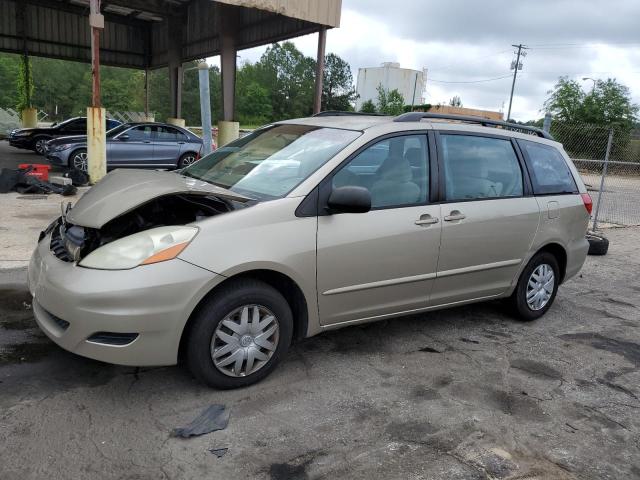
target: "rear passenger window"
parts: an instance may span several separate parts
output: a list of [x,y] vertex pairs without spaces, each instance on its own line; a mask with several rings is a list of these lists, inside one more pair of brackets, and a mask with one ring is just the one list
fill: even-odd
[[518,197],[523,195],[523,179],[520,165],[510,140],[476,136],[440,134],[443,158],[446,195],[446,200],[450,201],[508,197]]
[[577,193],[577,187],[575,181],[563,156],[556,148],[535,142],[519,140],[519,143],[527,155],[528,166],[530,173],[533,186],[534,194],[548,194]]

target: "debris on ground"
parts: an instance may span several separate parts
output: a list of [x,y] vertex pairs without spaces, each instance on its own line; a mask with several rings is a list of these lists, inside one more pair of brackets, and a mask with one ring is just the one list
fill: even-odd
[[222,457],[227,453],[228,449],[229,448],[211,448],[213,449],[209,449],[209,452],[216,456],[217,458],[221,458]]
[[58,185],[45,180],[49,176],[37,175],[33,174],[38,171],[34,165],[30,165],[25,168],[11,169],[3,168],[0,172],[0,193],[7,193],[13,191],[23,194],[46,194],[53,193],[60,194],[64,196],[74,195],[77,191],[76,187],[72,185]]
[[197,436],[213,432],[214,431],[226,429],[229,420],[230,412],[224,405],[216,404],[210,406],[206,409],[187,426],[173,429],[170,436],[188,438],[193,436]]

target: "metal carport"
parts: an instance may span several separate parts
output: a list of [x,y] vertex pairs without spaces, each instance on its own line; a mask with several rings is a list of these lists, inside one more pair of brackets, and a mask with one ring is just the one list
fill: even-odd
[[[275,42],[319,31],[318,64],[314,110],[319,111],[326,28],[339,27],[342,0],[0,0],[0,51],[77,61],[92,62],[97,65],[98,56],[101,63],[108,65],[149,70],[168,66],[170,76],[171,108],[174,123],[181,124],[181,79],[183,62],[217,55],[221,56],[223,104],[223,128],[237,129],[234,118],[236,58],[238,50]],[[94,68],[94,107],[100,107],[99,90],[99,69]],[[92,41],[97,34],[100,48],[92,56]],[[95,132],[95,128],[88,126],[90,136]],[[104,126],[100,135],[104,136]]]

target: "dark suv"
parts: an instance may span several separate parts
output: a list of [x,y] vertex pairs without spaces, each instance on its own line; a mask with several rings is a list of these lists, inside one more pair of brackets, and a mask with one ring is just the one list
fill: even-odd
[[[65,136],[86,135],[87,131],[87,126],[86,117],[74,117],[58,124],[54,124],[50,127],[16,129],[11,132],[9,138],[9,144],[17,148],[32,150],[41,155],[46,154],[46,142],[52,139]],[[109,130],[121,124],[121,122],[107,118],[106,123],[106,130]]]

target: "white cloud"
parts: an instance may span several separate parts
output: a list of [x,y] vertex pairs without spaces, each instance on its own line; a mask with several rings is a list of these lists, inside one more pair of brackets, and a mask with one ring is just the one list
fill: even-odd
[[[431,103],[447,102],[453,95],[460,95],[465,106],[498,110],[503,104],[506,112],[511,84],[511,78],[479,83],[441,83],[435,81],[472,82],[511,74],[509,67],[514,56],[511,44],[522,42],[531,45],[517,81],[511,117],[521,120],[538,118],[547,92],[562,74],[579,80],[583,77],[603,78],[614,77],[629,87],[635,103],[640,103],[640,39],[637,34],[640,15],[640,2],[633,0],[542,0],[534,1],[490,0],[483,2],[471,2],[464,0],[433,0],[426,2],[419,0],[344,0],[340,28],[329,30],[327,37],[327,51],[338,54],[350,63],[355,79],[359,67],[376,66],[385,61],[398,61],[404,68],[429,69],[425,99]],[[317,34],[296,38],[293,42],[307,55],[316,57]],[[257,61],[265,47],[240,51],[241,61]]]

